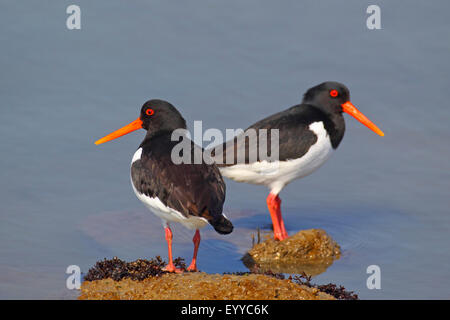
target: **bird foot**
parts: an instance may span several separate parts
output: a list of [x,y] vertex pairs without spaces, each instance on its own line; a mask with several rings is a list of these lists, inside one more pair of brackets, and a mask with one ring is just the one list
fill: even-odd
[[197,267],[195,263],[191,263],[187,269],[185,270],[192,272],[196,272],[198,271]]
[[285,233],[281,233],[281,232],[279,233],[275,233],[274,235],[274,239],[280,241],[282,241],[288,238],[288,235]]
[[169,264],[162,269],[165,271],[175,273],[183,273],[183,270],[179,268],[176,268],[174,264],[172,263]]

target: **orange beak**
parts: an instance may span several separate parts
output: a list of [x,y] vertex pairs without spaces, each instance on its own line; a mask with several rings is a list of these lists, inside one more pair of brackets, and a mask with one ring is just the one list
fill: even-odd
[[343,104],[342,105],[343,111],[349,114],[355,118],[370,129],[376,133],[381,136],[384,136],[384,133],[373,123],[365,116],[349,101],[348,101]]
[[100,139],[95,142],[96,145],[98,145],[112,140],[127,134],[134,131],[142,128],[142,120],[139,119],[141,118],[139,118],[127,125],[119,129]]

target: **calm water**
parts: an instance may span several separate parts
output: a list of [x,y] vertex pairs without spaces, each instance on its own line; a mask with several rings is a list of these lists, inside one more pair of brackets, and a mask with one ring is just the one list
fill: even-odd
[[[335,1],[221,1],[217,3],[198,1],[183,5],[161,1],[77,1],[82,11],[82,30],[67,31],[65,9],[72,1],[10,1],[0,3],[0,93],[0,182],[0,298],[74,298],[78,293],[65,289],[66,267],[75,263],[85,272],[99,259],[116,256],[127,259],[167,254],[160,221],[148,212],[133,194],[129,180],[129,162],[144,134],[140,131],[99,147],[92,142],[136,118],[143,102],[150,98],[163,98],[177,106],[192,129],[194,120],[203,120],[203,128],[243,128],[261,118],[297,103],[306,89],[325,80],[340,80],[350,88],[353,102],[387,134],[382,139],[355,120],[347,117],[347,132],[342,144],[327,164],[313,175],[293,183],[281,193],[285,219],[290,232],[312,227],[323,228],[339,242],[344,252],[342,258],[313,280],[317,283],[336,282],[368,299],[429,298],[450,298],[450,209],[450,147],[449,76],[450,30],[448,1],[434,1],[432,6],[422,1],[377,1],[382,10],[382,30],[369,31],[365,25],[367,1],[345,1],[337,5]],[[250,231],[271,223],[265,206],[266,188],[227,182],[226,212],[237,228],[230,236],[219,236],[209,227],[205,228],[199,256],[199,268],[208,272],[246,270],[239,259],[251,244]],[[189,259],[192,253],[191,232],[176,226],[174,252]],[[381,267],[381,290],[368,290],[366,268],[373,263]]]

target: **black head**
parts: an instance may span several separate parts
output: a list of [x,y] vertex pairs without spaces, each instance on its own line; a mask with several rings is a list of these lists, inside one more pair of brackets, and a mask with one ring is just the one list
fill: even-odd
[[101,144],[107,142],[139,129],[143,129],[147,130],[147,138],[151,137],[160,132],[171,132],[179,128],[186,129],[186,123],[184,119],[178,111],[173,105],[166,101],[155,99],[147,101],[142,107],[140,115],[137,119],[125,126],[96,141],[95,144]]
[[344,85],[338,82],[325,82],[309,89],[304,95],[302,103],[312,105],[319,109],[332,118],[341,118],[343,112],[349,114],[365,125],[379,135],[384,137],[384,133],[355,107],[350,101],[350,94],[348,88]]
[[350,94],[348,88],[344,85],[338,82],[325,82],[318,85],[307,90],[307,91],[304,95],[302,103],[310,104],[315,106],[321,109],[327,113],[341,113],[344,111],[341,105],[350,100]]
[[155,133],[161,131],[172,131],[179,128],[186,129],[186,121],[179,112],[173,105],[166,101],[157,99],[153,99],[144,103],[141,109],[140,117],[139,117],[142,122],[142,128],[146,130],[150,133]]

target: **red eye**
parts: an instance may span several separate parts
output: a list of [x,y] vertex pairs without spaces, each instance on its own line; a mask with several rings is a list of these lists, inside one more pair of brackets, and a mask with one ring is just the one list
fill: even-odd
[[338,96],[338,91],[336,90],[331,90],[329,94],[330,94],[330,96],[334,98]]
[[154,114],[154,110],[152,109],[147,109],[146,111],[146,115],[150,116]]

